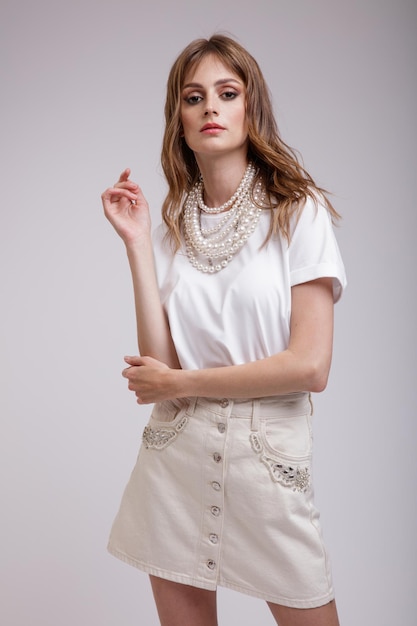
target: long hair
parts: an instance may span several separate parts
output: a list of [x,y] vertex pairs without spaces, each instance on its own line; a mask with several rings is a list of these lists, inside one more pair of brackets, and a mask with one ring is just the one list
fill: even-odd
[[258,171],[257,178],[262,180],[266,190],[267,208],[271,209],[271,222],[267,240],[278,231],[289,241],[291,217],[301,209],[308,196],[316,202],[318,194],[335,221],[339,216],[326,196],[325,191],[316,185],[313,179],[299,162],[296,151],[289,147],[280,137],[273,111],[269,90],[256,60],[236,41],[224,35],[216,34],[209,39],[197,39],[190,43],[177,58],[172,67],[168,78],[165,108],[165,129],[162,148],[161,162],[168,185],[168,192],[162,207],[162,217],[167,226],[170,239],[176,251],[180,246],[184,199],[200,175],[193,151],[188,147],[182,134],[181,116],[181,95],[186,75],[208,55],[214,55],[243,81],[245,89],[246,113],[248,129],[248,159],[253,161]]

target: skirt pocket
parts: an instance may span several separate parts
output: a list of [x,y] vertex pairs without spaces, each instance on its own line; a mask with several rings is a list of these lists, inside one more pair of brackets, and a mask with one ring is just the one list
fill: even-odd
[[311,483],[311,471],[312,441],[310,415],[266,419],[261,419],[259,431],[251,433],[250,437],[253,450],[260,455],[260,459],[267,468],[273,481],[299,492],[307,491]]
[[159,450],[163,449],[172,443],[184,429],[188,422],[189,418],[186,414],[188,403],[186,400],[170,400],[155,404],[148,423],[145,427],[143,432],[142,439],[145,448]]

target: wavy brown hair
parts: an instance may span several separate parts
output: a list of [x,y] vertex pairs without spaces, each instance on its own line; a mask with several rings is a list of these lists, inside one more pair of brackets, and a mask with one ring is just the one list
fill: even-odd
[[215,34],[209,39],[198,39],[191,42],[181,53],[173,64],[168,78],[165,111],[166,124],[162,149],[161,162],[169,187],[162,209],[162,217],[167,226],[174,249],[178,249],[181,243],[184,199],[200,175],[194,155],[183,138],[180,113],[182,92],[186,74],[194,68],[208,55],[214,55],[241,79],[245,87],[246,111],[248,130],[248,159],[253,161],[257,168],[257,179],[261,178],[266,189],[267,208],[271,210],[271,223],[267,239],[279,231],[289,242],[291,217],[301,209],[308,196],[317,202],[317,195],[321,198],[334,220],[340,217],[326,196],[324,190],[316,185],[312,178],[300,163],[295,150],[288,146],[280,137],[273,111],[269,90],[256,60],[236,41],[222,34]]

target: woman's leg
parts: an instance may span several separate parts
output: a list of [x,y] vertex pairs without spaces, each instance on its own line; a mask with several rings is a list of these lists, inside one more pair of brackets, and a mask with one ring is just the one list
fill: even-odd
[[150,576],[151,585],[160,620],[161,626],[218,626],[217,615],[216,592],[202,589],[162,579],[154,576]]
[[301,609],[291,608],[276,604],[268,603],[270,609],[279,626],[339,626],[339,622],[336,607],[335,600],[321,607],[310,609]]

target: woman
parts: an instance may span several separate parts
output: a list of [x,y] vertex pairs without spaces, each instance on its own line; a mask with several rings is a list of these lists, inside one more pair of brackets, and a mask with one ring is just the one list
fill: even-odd
[[139,404],[155,403],[138,458],[111,533],[109,549],[112,554],[149,573],[162,626],[216,626],[216,586],[222,585],[266,600],[279,626],[336,626],[338,622],[330,571],[313,500],[311,477],[311,393],[324,390],[328,378],[332,347],[333,307],[345,284],[345,275],[330,221],[338,216],[327,199],[278,135],[267,88],[256,61],[236,41],[218,34],[210,39],[193,41],[176,59],[168,80],[162,162],[169,188],[163,207],[163,222],[152,239],[149,209],[140,187],[130,179],[129,168],[102,196],[105,213],[126,245],[134,286],[140,356],[127,357],[123,373]]

